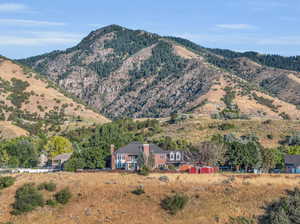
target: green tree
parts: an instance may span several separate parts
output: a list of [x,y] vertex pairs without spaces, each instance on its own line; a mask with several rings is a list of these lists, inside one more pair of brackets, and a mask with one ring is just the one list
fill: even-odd
[[279,168],[283,168],[284,164],[284,151],[279,148],[272,148],[270,149],[264,148],[261,150],[262,154],[263,161],[262,163],[262,167],[265,171],[269,171],[269,170],[277,167]]
[[8,153],[7,154],[6,150],[1,150],[0,148],[0,167],[6,167],[8,164],[9,158],[10,160]]
[[256,142],[250,141],[245,143],[245,142],[234,141],[234,142],[227,143],[228,147],[227,156],[229,165],[234,166],[238,171],[240,167],[244,167],[246,171],[249,168],[260,168],[262,164],[261,146]]
[[37,165],[38,161],[38,156],[39,154],[37,149],[34,143],[34,138],[32,137],[21,137],[17,138],[0,142],[0,155],[4,156],[2,157],[1,157],[3,161],[2,162],[6,163],[7,166],[12,167],[34,167]]
[[102,150],[99,150],[99,148],[95,147],[82,148],[79,144],[75,144],[75,150],[71,157],[66,163],[64,167],[65,171],[75,171],[78,169],[89,169],[104,168],[105,166],[106,153]]
[[295,145],[291,146],[287,146],[285,149],[285,151],[288,153],[286,154],[293,155],[299,155],[300,153],[300,145]]
[[54,136],[50,138],[45,146],[45,149],[48,153],[51,159],[58,155],[64,153],[69,153],[73,152],[73,148],[72,144],[67,138],[60,136]]

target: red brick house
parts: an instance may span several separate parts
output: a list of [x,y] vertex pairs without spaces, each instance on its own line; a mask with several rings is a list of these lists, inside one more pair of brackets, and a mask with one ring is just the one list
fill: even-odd
[[165,167],[170,164],[178,165],[184,162],[184,158],[183,151],[166,151],[154,144],[145,144],[138,142],[133,142],[120,148],[115,151],[114,146],[111,146],[111,169],[117,169],[136,170],[140,168],[140,161],[139,163],[141,157],[146,158],[152,158],[153,162],[153,168],[160,168]]

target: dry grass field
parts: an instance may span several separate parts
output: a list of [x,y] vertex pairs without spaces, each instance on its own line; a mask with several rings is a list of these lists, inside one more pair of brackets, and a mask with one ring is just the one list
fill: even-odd
[[6,139],[13,138],[17,137],[24,136],[28,135],[27,131],[19,127],[12,124],[11,122],[7,121],[0,121],[0,138]]
[[[9,188],[2,190],[0,197],[0,223],[10,221],[16,224],[88,224],[110,223],[117,224],[121,223],[144,224],[210,224],[225,223],[229,216],[245,216],[250,217],[264,213],[263,206],[285,194],[286,190],[300,185],[300,175],[258,175],[204,174],[200,175],[184,174],[167,174],[170,180],[168,183],[162,182],[157,179],[163,174],[152,174],[147,177],[134,174],[106,173],[54,173],[52,174],[18,174],[16,184]],[[58,190],[65,187],[69,187],[73,194],[71,202],[63,207],[53,208],[46,206],[28,214],[16,217],[10,215],[11,208],[9,204],[13,203],[16,189],[25,183],[31,182],[38,183],[50,180],[58,184]],[[182,192],[188,195],[190,199],[186,207],[173,217],[160,207],[161,200],[175,192]],[[144,186],[145,194],[135,195],[130,192],[140,185]],[[43,193],[46,199],[50,197],[48,193]]]
[[[170,125],[165,125],[162,132],[154,137],[155,138],[162,136],[169,136],[175,139],[184,139],[189,141],[195,143],[206,141],[211,139],[214,134],[220,134],[222,135],[232,133],[238,136],[255,134],[259,138],[262,145],[269,148],[279,146],[279,141],[283,140],[285,136],[292,135],[300,131],[300,120],[285,120],[273,119],[268,123],[264,123],[267,119],[255,118],[248,120],[215,120],[204,116],[200,116],[196,114],[192,114],[192,118]],[[218,126],[225,123],[233,124],[235,127],[227,130],[219,130]],[[273,137],[269,139],[268,135]]]

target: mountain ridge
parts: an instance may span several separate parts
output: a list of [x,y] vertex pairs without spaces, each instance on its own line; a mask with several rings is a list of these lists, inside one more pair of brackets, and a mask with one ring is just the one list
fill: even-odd
[[[19,61],[46,75],[64,89],[96,108],[103,114],[111,118],[130,117],[164,117],[177,112],[182,113],[190,111],[196,111],[210,115],[231,112],[238,114],[244,113],[248,116],[259,116],[277,118],[299,119],[299,110],[295,107],[300,105],[300,83],[296,82],[300,77],[299,72],[273,68],[260,64],[245,57],[226,57],[220,53],[198,45],[182,38],[166,37],[140,30],[132,30],[116,25],[111,25],[92,32],[77,45],[64,51],[56,51],[42,55],[25,59]],[[223,91],[219,97],[218,102],[214,102],[214,106],[201,110],[211,100],[204,97],[221,78],[227,78],[226,86],[222,86]],[[239,90],[237,94],[241,94],[240,98],[231,100],[232,105],[226,104],[222,98],[227,95],[223,89],[233,84],[235,89]],[[243,101],[247,99],[251,100],[252,108],[239,109],[237,105],[242,104],[234,101]],[[260,92],[264,96],[258,96]],[[275,101],[277,105],[273,105]]]

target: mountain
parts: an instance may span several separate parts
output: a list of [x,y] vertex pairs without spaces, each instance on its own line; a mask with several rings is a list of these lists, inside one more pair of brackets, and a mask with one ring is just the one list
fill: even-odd
[[28,68],[20,65],[10,60],[0,56],[0,138],[6,138],[29,134],[36,134],[41,131],[45,131],[56,132],[74,125],[80,126],[86,124],[101,123],[108,122],[109,120],[78,102],[68,96],[68,94],[62,92],[54,83],[49,81]]
[[190,112],[210,115],[219,118],[237,118],[258,117],[292,119],[300,119],[300,112],[297,108],[300,104],[300,72],[271,67],[245,55],[237,56],[229,56],[221,51],[205,48],[182,38],[170,37],[164,37],[140,30],[132,30],[116,25],[111,25],[92,32],[77,45],[64,51],[57,51],[21,60],[19,62],[27,65],[45,75],[55,82],[61,87],[97,109],[103,114],[110,118],[129,117],[164,117],[176,113],[183,113]]

